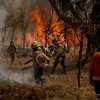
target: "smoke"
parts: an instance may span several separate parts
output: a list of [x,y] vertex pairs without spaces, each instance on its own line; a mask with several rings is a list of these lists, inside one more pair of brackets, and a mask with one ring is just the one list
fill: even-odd
[[6,18],[8,14],[8,12],[6,8],[2,6],[0,6],[0,46],[1,48],[2,35],[2,30],[4,29],[5,23]]
[[40,3],[43,4],[47,5],[47,0],[45,0],[45,3],[44,0],[25,0],[27,1],[23,0],[1,0],[0,3],[0,30],[3,25],[4,28],[4,23],[7,17],[11,12],[12,11],[15,13],[19,11],[21,9],[23,9],[24,10],[26,15],[28,16],[28,14],[32,8],[34,8],[35,5]]
[[16,13],[19,9],[24,9],[27,14],[32,8],[34,8],[35,5],[40,3],[43,4],[47,5],[47,3],[48,5],[47,0],[45,0],[45,3],[44,0],[25,0],[27,1],[23,0],[1,0],[0,3],[0,28],[3,24],[4,26],[4,22],[8,14],[9,15],[11,12],[12,11]]
[[[12,68],[16,66],[14,66],[11,68],[7,67],[9,66],[3,65],[1,66],[0,64],[0,81],[6,81],[10,83],[14,83],[15,82],[23,84],[29,84],[30,82],[29,83],[30,79],[33,81],[34,84],[33,71],[32,69],[26,70],[24,71],[18,68]],[[3,66],[3,67],[2,68],[2,66]]]
[[13,8],[15,12],[16,11],[19,9],[23,9],[27,12],[26,13],[30,11],[31,9],[35,7],[36,4],[41,4],[48,5],[48,4],[47,0],[45,0],[45,3],[44,0],[25,0],[27,1],[23,0],[15,0],[13,4]]
[[[20,11],[20,9],[24,10],[25,11],[25,15],[28,16],[30,12],[35,6],[36,4],[40,4],[40,3],[44,4],[48,1],[46,0],[0,0],[0,43],[1,43],[2,39],[2,35],[4,34],[3,30],[5,26],[5,22],[8,16],[13,13],[15,14]],[[30,71],[26,72],[24,70],[24,72],[20,70],[15,71],[16,69],[15,70],[9,69],[8,70],[8,66],[4,67],[6,66],[0,64],[0,80],[11,81],[16,81],[20,83],[24,83],[23,82],[27,83],[29,81],[28,78],[30,78]],[[0,44],[0,50],[2,46],[1,44]],[[0,62],[2,62],[1,60]]]
[[2,6],[0,8],[0,30],[4,25],[4,24],[6,17],[8,14],[7,10]]

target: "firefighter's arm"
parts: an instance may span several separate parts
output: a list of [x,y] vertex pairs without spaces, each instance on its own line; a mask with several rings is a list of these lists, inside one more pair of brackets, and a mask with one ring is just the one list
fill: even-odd
[[42,54],[44,61],[43,59],[44,63],[49,64],[50,63],[50,59],[43,53],[43,56]]
[[50,59],[44,54],[43,53],[44,57],[45,61],[46,59],[47,64],[51,63],[50,62]]
[[50,56],[51,57],[56,55],[57,53],[54,49],[52,53],[50,52],[51,53]]
[[47,65],[50,61],[49,58],[44,54],[43,53],[39,54],[36,58],[36,62],[41,66]]

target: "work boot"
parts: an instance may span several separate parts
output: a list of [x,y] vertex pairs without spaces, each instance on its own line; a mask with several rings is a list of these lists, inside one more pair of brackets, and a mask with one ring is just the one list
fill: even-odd
[[43,76],[42,76],[40,80],[41,80],[40,84],[43,85],[45,82],[45,80]]
[[36,80],[36,84],[39,85],[43,85],[45,82],[45,80],[43,76],[41,78],[37,79]]

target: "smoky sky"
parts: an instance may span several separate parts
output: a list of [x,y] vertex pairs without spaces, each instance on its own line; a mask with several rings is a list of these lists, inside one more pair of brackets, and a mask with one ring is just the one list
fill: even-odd
[[35,7],[35,5],[40,4],[40,5],[49,6],[50,5],[48,1],[49,0],[0,0],[0,29],[4,24],[4,22],[6,18],[11,12],[12,11],[16,13],[19,9],[24,9],[26,12],[27,13]]
[[35,6],[36,5],[40,5],[49,6],[50,5],[48,1],[49,0],[0,0],[0,41],[1,39],[2,30],[3,30],[5,25],[5,21],[7,17],[8,16],[12,13],[11,12],[17,13],[16,12],[20,10],[18,9],[24,9],[24,10],[26,13],[27,16],[28,14]]

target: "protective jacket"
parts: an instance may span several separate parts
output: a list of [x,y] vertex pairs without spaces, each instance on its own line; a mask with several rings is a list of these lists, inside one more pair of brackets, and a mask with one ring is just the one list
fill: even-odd
[[93,80],[100,80],[100,52],[96,52],[98,53],[95,53],[91,61],[90,66],[90,70],[89,71],[91,77],[92,75]]
[[55,49],[56,54],[57,56],[61,56],[65,55],[64,46],[62,44],[58,44]]
[[33,62],[33,66],[42,67],[47,64],[48,64],[49,60],[50,61],[48,57],[42,52],[40,51],[35,51],[37,52],[33,52],[32,57]]
[[8,47],[8,53],[11,55],[16,53],[16,47],[13,45],[12,45]]

